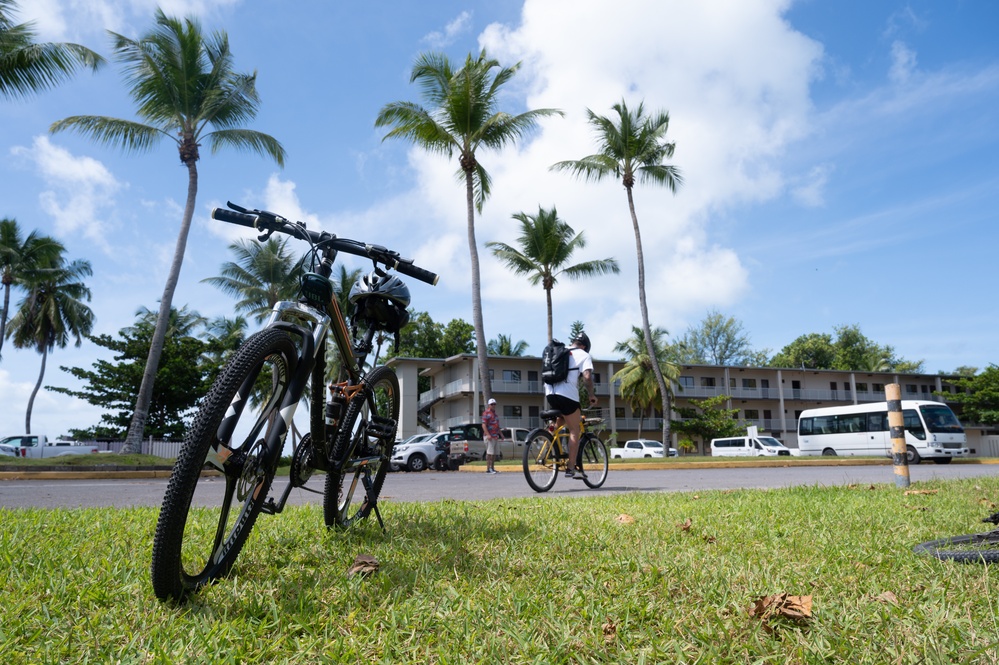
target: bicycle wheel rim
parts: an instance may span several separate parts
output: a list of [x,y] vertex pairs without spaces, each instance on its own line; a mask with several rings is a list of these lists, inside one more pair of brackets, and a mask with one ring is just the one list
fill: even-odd
[[288,335],[280,331],[266,330],[248,339],[230,360],[205,399],[183,443],[166,492],[155,535],[151,571],[155,593],[160,599],[180,598],[228,572],[242,548],[268,494],[286,426],[279,413],[296,360],[296,350]]
[[[376,503],[388,469],[391,450],[395,439],[395,424],[398,420],[399,406],[399,391],[398,380],[393,370],[386,367],[378,367],[371,371],[363,381],[365,388],[350,401],[339,431],[334,449],[335,462],[328,473],[324,499],[324,519],[327,527],[345,529],[368,517]],[[375,416],[391,422],[391,431],[376,427]]]
[[912,548],[914,552],[933,556],[942,560],[950,560],[963,563],[983,563],[987,564],[999,562],[999,529],[990,532],[957,536],[921,543]]
[[592,434],[585,434],[580,446],[580,462],[585,472],[584,483],[592,489],[600,488],[606,480],[609,465],[607,448],[599,438]]
[[523,470],[529,486],[537,492],[545,492],[553,487],[557,478],[558,468],[557,459],[554,452],[554,444],[551,434],[546,430],[538,428],[530,433],[525,443],[523,463]]

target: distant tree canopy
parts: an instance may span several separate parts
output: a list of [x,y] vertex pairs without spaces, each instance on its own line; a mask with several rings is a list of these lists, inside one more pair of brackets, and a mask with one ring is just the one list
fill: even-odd
[[962,421],[988,425],[999,424],[999,366],[992,364],[979,374],[961,378],[951,381],[957,386],[963,391],[954,394],[947,393],[947,397],[949,401],[961,404],[961,417]]
[[726,409],[723,405],[730,397],[726,395],[718,395],[707,399],[691,402],[690,406],[676,408],[675,412],[679,419],[672,421],[672,430],[681,437],[700,437],[705,443],[714,438],[745,435],[745,425],[736,419],[739,409]]
[[711,310],[698,326],[690,326],[684,336],[673,345],[676,356],[680,362],[688,364],[703,364],[737,366],[766,366],[768,357],[769,349],[757,351],[752,348],[750,338],[744,331],[743,324],[732,317],[725,317],[716,310]]
[[428,313],[413,311],[408,324],[401,329],[398,351],[391,351],[386,357],[442,358],[475,352],[474,329],[472,325],[461,319],[453,319],[446,325],[434,321]]
[[902,372],[923,373],[923,361],[910,361],[896,355],[894,348],[889,345],[879,345],[865,336],[857,325],[835,327],[835,337],[827,333],[811,333],[800,336],[771,358],[767,365],[771,367],[843,370],[847,371]]

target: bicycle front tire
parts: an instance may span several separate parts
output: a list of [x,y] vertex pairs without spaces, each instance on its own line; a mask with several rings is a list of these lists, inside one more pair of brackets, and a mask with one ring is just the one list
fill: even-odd
[[523,469],[525,477],[530,487],[535,491],[540,493],[550,490],[556,482],[558,470],[558,461],[552,435],[545,428],[538,428],[530,432],[525,443],[523,461]]
[[578,467],[585,469],[584,483],[592,489],[600,488],[606,480],[609,466],[607,446],[595,434],[585,433],[580,443]]
[[[324,496],[324,520],[327,527],[346,529],[358,521],[366,519],[375,506],[388,470],[392,447],[395,440],[395,424],[398,420],[400,400],[398,378],[391,368],[379,366],[366,375],[362,381],[363,389],[351,399],[339,428],[333,451],[333,461],[327,474]],[[361,501],[355,501],[355,494],[360,489],[363,497]],[[384,431],[388,426],[392,432]]]
[[266,329],[248,338],[230,359],[208,393],[185,437],[166,490],[153,539],[151,578],[155,595],[162,600],[179,600],[228,573],[254,525],[270,489],[283,440],[283,433],[277,444],[267,445],[274,427],[286,427],[279,411],[299,356],[290,335],[277,329]]
[[994,563],[999,562],[999,529],[990,532],[955,536],[921,543],[912,548],[915,553],[928,554],[942,560],[951,560],[964,563]]

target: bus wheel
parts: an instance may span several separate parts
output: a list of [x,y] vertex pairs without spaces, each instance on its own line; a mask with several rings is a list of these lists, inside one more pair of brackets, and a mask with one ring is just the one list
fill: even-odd
[[907,446],[906,457],[907,455],[907,461],[909,465],[917,465],[921,462],[921,458],[915,449],[911,446]]
[[831,448],[827,448],[823,450],[822,455],[825,456],[836,456],[836,451]]

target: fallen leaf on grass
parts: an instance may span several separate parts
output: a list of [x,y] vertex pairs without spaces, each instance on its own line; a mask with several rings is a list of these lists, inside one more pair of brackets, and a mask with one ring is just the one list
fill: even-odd
[[898,600],[896,595],[890,591],[885,591],[874,598],[875,601],[888,603],[896,605],[898,604]]
[[939,490],[933,489],[935,490],[907,490],[904,492],[904,496],[915,495],[933,495],[937,494]]
[[359,554],[356,558],[353,564],[346,574],[348,578],[358,575],[369,576],[377,571],[379,567],[379,562],[374,556],[366,554]]
[[795,624],[804,625],[812,618],[812,595],[794,596],[785,593],[775,595],[759,597],[748,611],[750,616],[761,620],[764,628],[768,633],[773,631],[772,622],[776,619],[790,622]]
[[615,641],[617,634],[617,626],[609,616],[606,622],[602,625],[604,641],[608,643]]
[[692,526],[692,522],[691,518],[687,518],[685,521],[676,525],[680,529],[685,532],[690,530]]
[[703,540],[708,543],[712,543],[716,542],[716,537],[711,535],[706,535],[702,536]]
[[629,515],[625,514],[620,514],[616,519],[617,522],[624,524],[630,524],[635,522],[635,518]]

